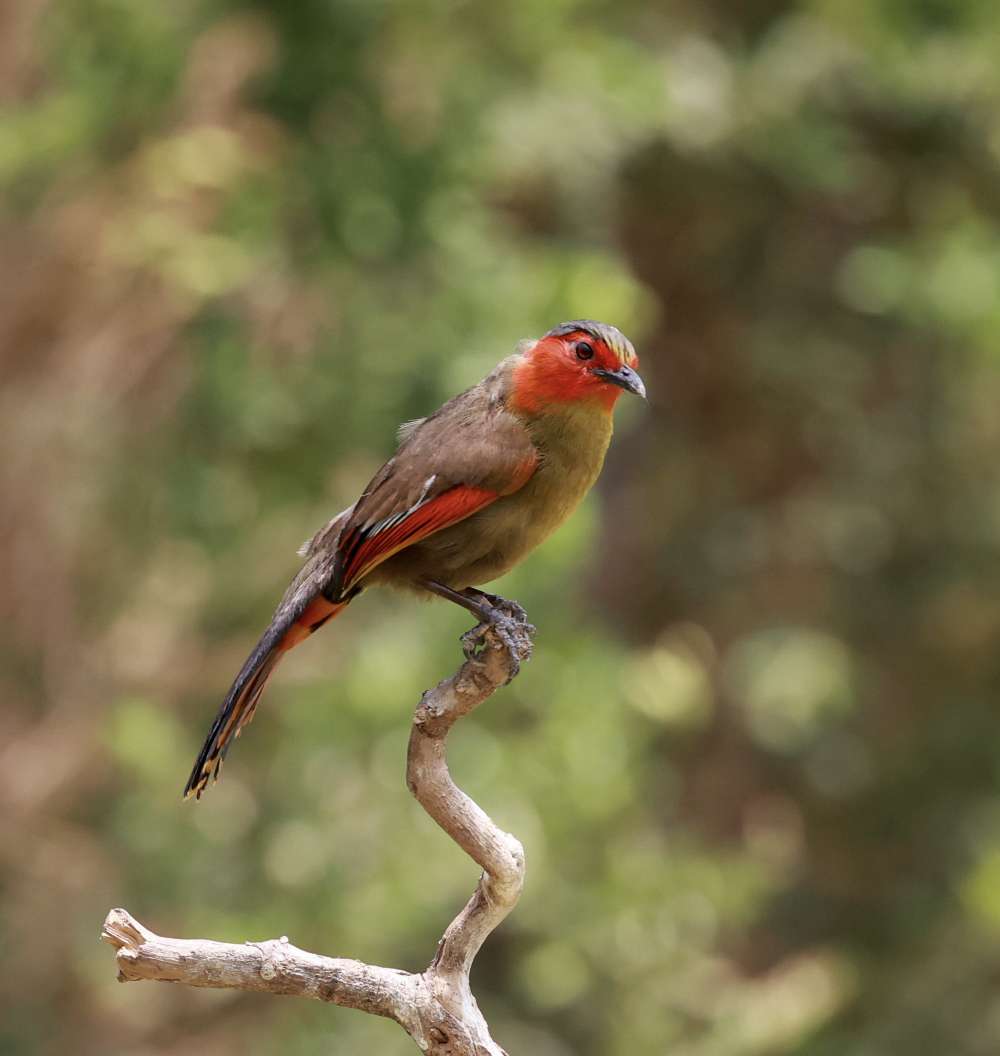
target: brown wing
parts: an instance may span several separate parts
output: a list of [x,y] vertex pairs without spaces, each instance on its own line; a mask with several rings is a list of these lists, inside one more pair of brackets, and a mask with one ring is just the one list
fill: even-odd
[[368,573],[394,553],[468,516],[500,497],[521,488],[536,470],[540,456],[523,424],[506,410],[502,396],[502,377],[498,370],[485,381],[445,404],[437,413],[414,425],[405,435],[397,454],[379,470],[338,530],[336,563],[328,596],[340,599]]

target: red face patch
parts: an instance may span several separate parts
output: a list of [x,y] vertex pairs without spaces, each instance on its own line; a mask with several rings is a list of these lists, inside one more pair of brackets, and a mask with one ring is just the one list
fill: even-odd
[[615,371],[625,365],[635,368],[638,357],[622,348],[627,360],[603,340],[584,330],[577,330],[565,335],[543,337],[525,354],[523,360],[514,370],[513,408],[526,413],[537,413],[549,405],[571,403],[579,401],[596,401],[610,413],[623,389],[606,382],[595,370]]

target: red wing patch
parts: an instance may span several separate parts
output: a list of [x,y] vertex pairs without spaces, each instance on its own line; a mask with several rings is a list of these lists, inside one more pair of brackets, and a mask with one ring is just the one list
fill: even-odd
[[497,499],[500,494],[493,490],[464,485],[457,485],[415,509],[404,518],[382,530],[367,537],[362,529],[341,543],[345,557],[341,591],[346,592],[364,575],[397,552],[469,516]]

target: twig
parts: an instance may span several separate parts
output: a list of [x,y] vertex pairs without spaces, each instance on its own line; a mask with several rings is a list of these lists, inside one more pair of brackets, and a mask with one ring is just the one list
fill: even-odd
[[519,663],[530,656],[532,628],[525,620],[513,617],[499,629],[481,624],[463,637],[467,659],[457,673],[423,695],[414,717],[407,757],[407,784],[428,814],[483,870],[476,891],[443,935],[431,965],[419,974],[309,953],[289,943],[287,937],[238,945],[199,939],[189,940],[160,937],[139,923],[124,909],[112,909],[105,921],[101,937],[115,947],[120,981],[153,980],[179,982],[189,986],[238,989],[310,997],[396,1020],[428,1056],[507,1056],[493,1040],[469,986],[469,973],[474,959],[486,938],[516,905],[524,879],[524,855],[517,839],[499,829],[486,813],[455,785],[447,769],[446,738],[455,722],[476,708],[517,673]]

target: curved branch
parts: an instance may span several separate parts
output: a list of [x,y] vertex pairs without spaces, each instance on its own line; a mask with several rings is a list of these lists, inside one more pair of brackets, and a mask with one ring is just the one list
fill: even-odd
[[500,829],[478,805],[455,785],[446,766],[446,738],[454,724],[516,675],[520,662],[530,657],[532,628],[519,608],[509,604],[499,624],[481,624],[463,636],[466,660],[457,673],[423,695],[414,716],[407,756],[407,784],[428,814],[483,870],[475,892],[444,933],[430,967],[418,974],[309,953],[290,944],[287,938],[238,945],[212,941],[165,938],[150,931],[120,908],[109,912],[101,936],[115,947],[120,981],[151,980],[179,982],[189,986],[239,989],[310,997],[396,1020],[429,1056],[507,1056],[494,1040],[470,990],[469,974],[474,958],[488,935],[516,905],[523,884],[524,856],[520,842]]
[[506,640],[479,627],[464,637],[467,661],[457,674],[426,693],[416,711],[408,748],[407,784],[427,813],[484,871],[474,894],[446,931],[429,971],[457,983],[463,976],[467,982],[471,964],[486,937],[514,907],[520,895],[524,874],[524,851],[518,839],[500,829],[478,805],[455,785],[447,768],[445,739],[456,721],[473,710],[516,673],[518,661],[530,655],[532,628],[521,620]]

